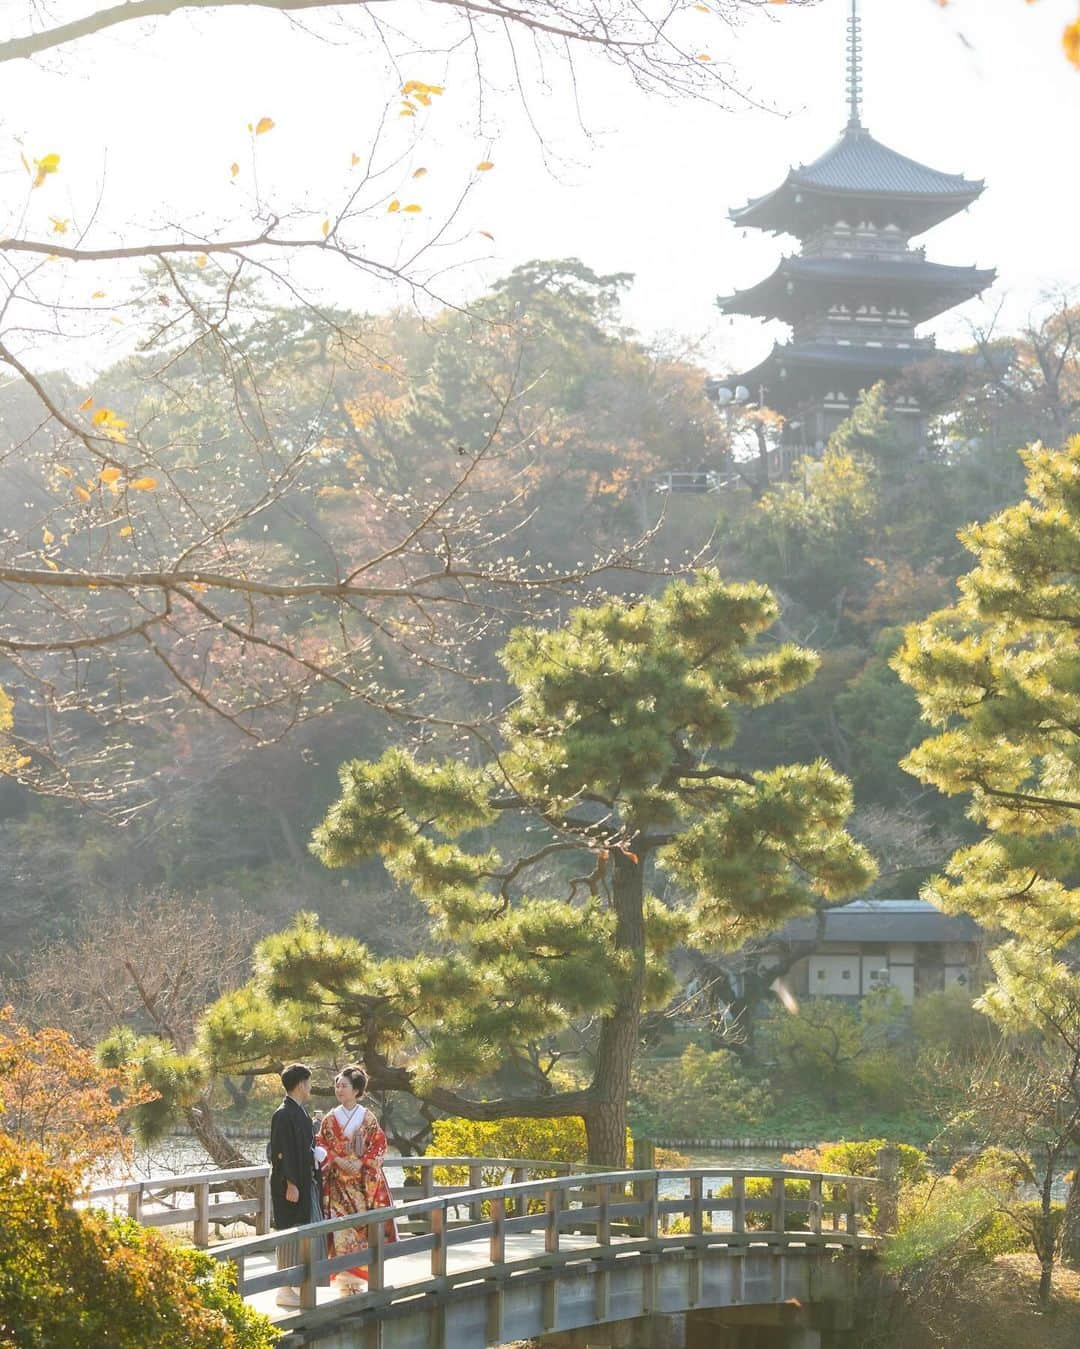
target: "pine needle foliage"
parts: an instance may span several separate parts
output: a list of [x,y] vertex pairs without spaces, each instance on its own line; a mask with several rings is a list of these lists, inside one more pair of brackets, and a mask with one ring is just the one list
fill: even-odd
[[[222,1068],[250,1067],[308,1046],[299,1020],[313,1021],[374,1069],[376,1084],[405,1089],[466,1117],[582,1115],[594,1157],[622,1149],[625,1103],[640,1013],[670,997],[669,952],[681,941],[721,947],[774,927],[818,898],[840,899],[868,883],[872,860],[843,828],[852,805],[848,783],[824,762],[751,773],[727,761],[742,710],[764,707],[812,679],[817,657],[797,646],[759,641],[777,617],[776,600],[762,584],[726,584],[711,570],[671,583],[659,597],[579,608],[557,630],[526,626],[512,633],[500,657],[516,695],[481,762],[426,762],[402,749],[342,765],[340,796],[314,833],[312,849],[327,866],[342,867],[378,854],[395,880],[410,887],[431,913],[431,945],[412,959],[377,959],[362,943],[325,932],[310,915],[259,946],[254,985],[220,1001],[203,1024],[203,1044]],[[557,1092],[548,1077],[564,1032],[590,1027],[594,1080],[581,1090]],[[462,1088],[509,1074],[525,1094],[495,1101],[464,1098]],[[684,901],[664,904],[656,895],[662,883]],[[602,1115],[606,1142],[596,1142]]]

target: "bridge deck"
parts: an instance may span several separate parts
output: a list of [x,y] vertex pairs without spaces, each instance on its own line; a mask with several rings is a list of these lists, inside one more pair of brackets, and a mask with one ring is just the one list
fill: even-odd
[[[490,1267],[489,1240],[475,1239],[449,1248],[447,1252],[447,1276],[453,1276],[475,1270],[481,1278]],[[425,1252],[404,1256],[386,1267],[393,1275],[386,1279],[385,1289],[404,1289],[410,1285],[425,1283],[431,1279],[430,1257]],[[542,1257],[546,1249],[542,1234],[525,1233],[506,1236],[505,1259],[507,1263],[530,1262],[536,1257]],[[284,1309],[276,1306],[274,1289],[249,1295],[245,1300],[276,1322],[298,1315],[294,1309]],[[273,1256],[256,1256],[246,1264],[246,1277],[251,1280],[275,1270],[276,1266]],[[563,1234],[560,1243],[560,1251],[591,1249],[595,1244],[594,1237]],[[331,1303],[345,1303],[347,1298],[331,1287],[317,1287],[316,1292],[317,1305],[321,1307]],[[615,1238],[613,1244],[635,1245],[632,1240]],[[356,1296],[356,1304],[360,1305],[364,1295]]]

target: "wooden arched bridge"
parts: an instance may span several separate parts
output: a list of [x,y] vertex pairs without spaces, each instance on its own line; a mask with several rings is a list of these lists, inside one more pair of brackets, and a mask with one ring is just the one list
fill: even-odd
[[[358,1219],[333,1219],[285,1232],[270,1232],[268,1167],[255,1167],[142,1181],[92,1192],[89,1203],[125,1202],[128,1214],[151,1226],[192,1225],[195,1243],[234,1265],[241,1294],[276,1321],[287,1347],[316,1344],[326,1349],[476,1349],[551,1334],[565,1345],[625,1343],[610,1328],[681,1312],[715,1324],[752,1323],[792,1328],[788,1345],[819,1345],[818,1330],[850,1324],[859,1253],[874,1248],[890,1204],[881,1182],[867,1178],[770,1169],[693,1168],[604,1172],[560,1163],[499,1159],[426,1157],[403,1159],[405,1182],[393,1207],[366,1213],[368,1288],[346,1297],[329,1288],[329,1275],[356,1262],[356,1254],[326,1258],[324,1237]],[[255,1224],[256,1236],[212,1243],[211,1233],[243,1218]],[[276,1290],[298,1285],[301,1307],[286,1311],[275,1306]],[[277,1250],[284,1243],[298,1243],[299,1263],[278,1270]],[[391,1218],[398,1222],[399,1241],[386,1243],[383,1225]],[[467,1176],[467,1184],[435,1183]],[[717,1344],[714,1332],[699,1343]]]

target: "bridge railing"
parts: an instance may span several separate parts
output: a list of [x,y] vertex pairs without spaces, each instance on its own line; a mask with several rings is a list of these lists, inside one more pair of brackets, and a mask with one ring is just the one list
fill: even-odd
[[[428,1293],[444,1294],[458,1281],[476,1281],[478,1268],[490,1277],[594,1257],[688,1246],[803,1248],[818,1246],[855,1249],[875,1243],[872,1195],[881,1182],[871,1178],[784,1170],[695,1168],[586,1173],[437,1195],[214,1247],[210,1253],[235,1265],[238,1289],[246,1297],[286,1286],[299,1287],[303,1322],[340,1315],[343,1304],[357,1311]],[[317,1289],[336,1273],[355,1267],[360,1259],[354,1250],[332,1257],[323,1256],[324,1239],[343,1228],[366,1228],[367,1289],[317,1309]],[[430,1277],[393,1284],[394,1262],[421,1253],[430,1257]],[[279,1269],[252,1271],[253,1260],[276,1256],[283,1244],[299,1251],[299,1262]],[[467,1269],[450,1270],[450,1253],[465,1243],[482,1243],[479,1262],[474,1251]],[[542,1252],[532,1242],[526,1252],[514,1237],[541,1233]],[[409,1230],[387,1242],[386,1227],[392,1221]],[[453,1222],[453,1211],[470,1213],[468,1221]]]
[[[212,1230],[240,1222],[253,1223],[257,1235],[271,1231],[270,1167],[260,1165],[137,1180],[94,1189],[83,1196],[84,1203],[123,1212],[148,1227],[191,1227],[193,1244],[208,1247]],[[403,1169],[406,1183],[392,1188],[401,1203],[467,1191],[478,1192],[509,1179],[516,1184],[539,1178],[569,1176],[596,1170],[582,1164],[517,1158],[480,1158],[469,1156],[426,1156],[387,1159],[387,1169]],[[466,1208],[470,1221],[481,1217],[482,1201],[474,1197],[453,1207],[450,1223],[461,1222],[459,1211]],[[467,1185],[435,1182],[440,1169],[467,1174]],[[422,1214],[410,1221],[423,1222]]]

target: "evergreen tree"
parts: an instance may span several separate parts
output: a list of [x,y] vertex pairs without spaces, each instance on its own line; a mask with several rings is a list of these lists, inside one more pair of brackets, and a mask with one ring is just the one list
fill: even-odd
[[[817,667],[814,654],[794,646],[756,643],[778,615],[773,595],[760,584],[725,584],[712,572],[670,584],[660,597],[577,609],[561,629],[521,628],[512,634],[500,657],[517,695],[494,738],[479,736],[482,762],[425,762],[399,749],[341,767],[341,795],[315,833],[312,848],[328,866],[342,867],[375,855],[428,906],[433,921],[429,948],[413,959],[377,960],[358,941],[329,934],[309,915],[259,946],[255,981],[212,1008],[203,1025],[203,1045],[220,1068],[256,1067],[272,1058],[331,1046],[362,1054],[378,1088],[403,1089],[437,1108],[474,1119],[579,1115],[585,1120],[591,1161],[623,1165],[628,1090],[642,1011],[663,1002],[672,988],[666,955],[676,943],[729,947],[779,925],[820,897],[839,899],[862,887],[874,874],[871,859],[843,828],[851,807],[849,785],[823,761],[750,773],[723,760],[736,730],[735,709],[763,707],[809,681]],[[560,1092],[549,1079],[561,1033],[588,1023],[593,1069],[588,1085]],[[518,1082],[518,1093],[489,1100],[464,1088],[498,1077]],[[670,907],[652,893],[662,873],[687,902]]]
[[[1074,1143],[1080,1143],[1080,867],[1076,822],[1080,804],[1080,653],[1075,635],[1080,624],[1080,438],[1074,438],[1059,452],[1036,446],[1021,454],[1028,471],[1028,499],[960,535],[978,564],[960,581],[960,601],[910,628],[893,664],[902,678],[917,692],[924,718],[940,730],[910,753],[902,766],[949,796],[968,796],[968,816],[988,832],[978,843],[958,851],[924,893],[946,911],[971,913],[988,929],[1002,929],[1010,936],[991,956],[997,980],[980,1003],[1011,1034],[1037,1034],[1049,1048],[1074,1104]],[[1069,1204],[1074,1255],[1080,1253],[1080,1189],[1074,1185]]]

